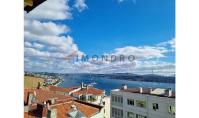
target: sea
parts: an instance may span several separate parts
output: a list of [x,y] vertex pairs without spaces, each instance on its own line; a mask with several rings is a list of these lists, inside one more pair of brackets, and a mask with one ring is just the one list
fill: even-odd
[[105,90],[105,92],[107,96],[110,95],[110,91],[114,89],[120,89],[124,83],[125,84],[130,88],[133,87],[137,87],[154,88],[169,88],[175,91],[175,83],[166,83],[150,82],[136,81],[124,80],[112,79],[105,77],[91,77],[78,75],[72,74],[74,75],[64,75],[64,82],[63,82],[60,84],[58,86],[66,88],[74,86],[80,86],[83,81],[84,84],[91,85],[96,88],[100,89]]

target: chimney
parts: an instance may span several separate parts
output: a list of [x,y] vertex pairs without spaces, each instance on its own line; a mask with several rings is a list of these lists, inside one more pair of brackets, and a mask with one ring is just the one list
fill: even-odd
[[126,90],[128,88],[126,84],[123,84],[122,86],[122,90]]
[[47,117],[48,112],[48,108],[46,104],[37,104],[37,108],[38,112],[42,118],[45,117]]
[[28,105],[32,104],[33,97],[33,93],[31,92],[29,92],[28,95]]
[[55,104],[55,99],[54,98],[50,98],[48,101],[49,104],[50,102],[50,106],[52,104]]
[[84,88],[84,83],[82,81],[81,86],[81,88]]
[[71,106],[72,110],[76,111],[77,109],[77,108],[74,104],[72,105]]
[[37,93],[36,95],[36,91],[34,91],[34,95],[36,98]]
[[41,89],[41,84],[42,83],[38,82],[37,89]]
[[90,89],[89,88],[88,84],[87,86],[86,84],[86,90]]
[[167,97],[171,97],[172,95],[172,90],[171,89],[167,89],[165,90],[165,94]]
[[150,94],[152,94],[153,90],[154,89],[150,88],[149,89]]
[[57,109],[49,109],[48,111],[47,118],[57,118]]
[[139,87],[139,92],[142,93],[143,93],[143,88],[141,87]]
[[48,110],[49,108],[50,110],[50,104],[48,103],[46,105]]

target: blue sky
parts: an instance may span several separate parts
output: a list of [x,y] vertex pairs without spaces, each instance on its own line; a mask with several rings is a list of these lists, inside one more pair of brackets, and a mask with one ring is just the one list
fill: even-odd
[[[167,75],[175,73],[175,0],[55,0],[48,0],[48,1],[39,6],[28,14],[25,13],[25,29],[24,33],[25,51],[25,71],[41,71],[73,73],[78,72],[93,72],[106,73],[102,70],[111,70],[107,73],[120,72],[128,72],[145,74],[151,72],[151,69],[156,69],[158,74],[162,74]],[[80,55],[82,54],[91,55],[113,54],[117,55],[121,54],[128,55],[134,55],[142,59],[136,60],[137,66],[129,68],[129,62],[122,63],[116,63],[100,62],[100,64],[96,64],[96,62],[89,62],[85,63],[79,62],[73,63],[59,58],[70,57],[76,55]]]
[[72,29],[71,34],[74,38],[76,43],[79,45],[79,49],[89,54],[97,54],[106,52],[118,47],[122,47],[128,45],[151,45],[171,39],[175,37],[175,5],[174,0],[137,0],[135,5],[131,0],[122,2],[124,3],[119,3],[114,0],[87,0],[88,9],[81,13],[75,14],[74,19],[69,21],[65,21]]

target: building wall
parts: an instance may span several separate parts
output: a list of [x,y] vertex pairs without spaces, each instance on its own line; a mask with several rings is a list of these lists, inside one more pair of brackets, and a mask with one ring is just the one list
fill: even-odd
[[72,94],[72,97],[74,97],[78,99],[80,98],[80,96],[75,94]]
[[71,94],[80,90],[82,89],[80,88],[78,88],[74,90],[69,92],[68,94],[71,95]]
[[95,96],[96,100],[96,101],[92,103],[99,105],[100,103],[103,99],[103,98],[100,94],[99,96],[97,95],[92,95]]
[[[127,116],[127,112],[133,112],[135,114],[139,114],[145,116],[147,116],[147,118],[175,118],[175,115],[169,114],[168,111],[169,106],[175,106],[175,99],[171,98],[155,96],[151,95],[144,94],[130,93],[118,91],[112,91],[111,94],[111,108],[113,107],[119,109],[123,110],[123,118],[128,118]],[[135,100],[141,100],[146,101],[146,108],[142,108],[134,106],[128,105],[127,102],[127,98],[134,99],[134,105],[136,104]],[[112,96],[115,95],[122,96],[123,98],[123,103],[121,104],[116,103],[112,102]],[[158,109],[155,111],[154,112],[152,103],[158,103]],[[111,112],[109,113],[112,113],[112,108],[111,110],[110,108]],[[111,118],[115,118],[113,117],[111,116]]]

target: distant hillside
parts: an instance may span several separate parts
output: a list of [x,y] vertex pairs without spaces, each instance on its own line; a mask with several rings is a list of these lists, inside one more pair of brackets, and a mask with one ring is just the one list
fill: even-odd
[[104,77],[110,79],[128,80],[133,81],[138,81],[153,82],[169,83],[175,83],[175,77],[173,76],[163,76],[151,74],[145,75],[140,75],[128,73],[116,73],[112,74],[78,74],[81,76],[85,76],[90,77],[90,76],[98,78],[96,77]]
[[[145,75],[141,75],[129,73],[122,73],[106,74],[94,74],[84,73],[72,74],[68,73],[70,74],[61,74],[63,75],[67,75],[65,76],[69,75],[82,76],[90,78],[90,77],[94,78],[98,79],[96,78],[100,78],[103,79],[101,78],[116,79],[123,80],[138,81],[153,82],[168,83],[175,83],[175,76],[163,76],[152,74]],[[60,73],[51,73],[43,72],[39,72],[39,74],[54,75],[60,75]]]
[[44,79],[35,77],[25,76],[24,77],[24,88],[36,88],[38,85],[38,83],[39,81],[42,86],[44,82]]

